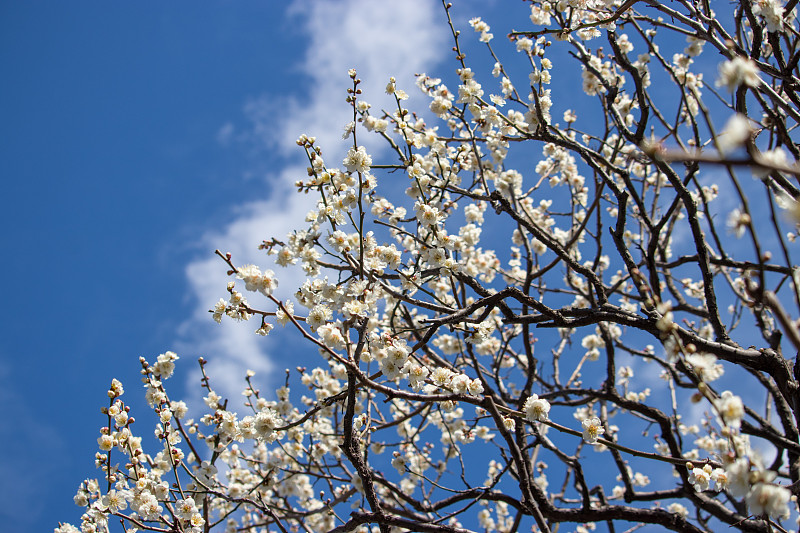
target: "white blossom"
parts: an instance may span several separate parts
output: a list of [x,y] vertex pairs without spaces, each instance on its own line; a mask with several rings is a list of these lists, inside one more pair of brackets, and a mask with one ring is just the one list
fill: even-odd
[[591,418],[587,418],[582,421],[583,435],[583,440],[590,444],[595,444],[599,438],[605,433],[605,428],[603,427],[599,418],[595,417]]
[[740,56],[736,56],[730,60],[723,62],[719,67],[719,77],[715,85],[724,87],[729,91],[733,91],[742,85],[749,87],[757,87],[761,82],[758,68],[755,63],[751,59]]
[[523,409],[526,417],[530,421],[537,421],[542,422],[547,421],[550,409],[550,405],[548,401],[539,397],[535,394],[532,394],[526,401]]

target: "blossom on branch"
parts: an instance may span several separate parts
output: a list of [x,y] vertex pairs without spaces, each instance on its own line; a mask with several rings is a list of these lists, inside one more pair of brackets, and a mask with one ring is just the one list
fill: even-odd
[[[84,479],[75,495],[83,532],[106,532],[112,520],[130,531],[436,531],[589,530],[594,524],[696,533],[730,528],[748,531],[785,530],[797,516],[799,407],[795,356],[800,350],[800,271],[795,264],[800,196],[797,91],[800,39],[793,10],[774,0],[716,5],[684,1],[642,3],[598,0],[532,0],[501,43],[481,17],[468,21],[476,33],[462,32],[460,3],[443,3],[442,19],[450,34],[454,63],[438,77],[417,74],[418,100],[408,96],[399,76],[377,91],[389,104],[370,106],[355,69],[342,74],[342,106],[350,106],[341,146],[323,146],[309,134],[296,139],[306,170],[294,187],[313,201],[288,235],[265,235],[257,248],[266,252],[265,265],[241,264],[233,254],[216,251],[230,279],[209,311],[214,322],[254,320],[287,369],[264,376],[242,370],[242,385],[232,391],[229,374],[219,379],[201,357],[198,376],[204,402],[179,401],[166,384],[186,360],[169,351],[139,363],[151,426],[127,402],[121,381],[111,382],[94,453],[99,479]],[[277,267],[299,281],[279,301]],[[344,170],[331,168],[327,151],[339,148]],[[721,93],[706,85],[716,74]],[[62,524],[58,533],[78,531]]]

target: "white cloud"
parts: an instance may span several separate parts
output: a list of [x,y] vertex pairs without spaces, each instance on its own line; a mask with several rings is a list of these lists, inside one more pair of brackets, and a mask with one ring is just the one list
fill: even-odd
[[307,36],[305,58],[297,68],[298,80],[308,80],[308,86],[298,86],[296,95],[285,96],[266,93],[247,102],[243,111],[251,123],[251,135],[265,146],[278,149],[287,154],[293,154],[298,150],[294,142],[301,132],[317,137],[319,145],[331,147],[339,143],[343,126],[352,119],[352,111],[344,100],[351,82],[347,75],[348,69],[355,68],[361,81],[362,97],[378,108],[392,109],[393,100],[384,93],[389,76],[395,76],[400,87],[413,94],[414,74],[429,68],[448,51],[447,41],[448,32],[440,5],[429,0],[407,0],[403,2],[376,2],[367,0],[333,1],[298,0],[289,10],[290,22],[302,26]]
[[234,130],[234,125],[230,122],[226,122],[218,131],[217,136],[217,140],[220,144],[224,146],[228,146],[233,138]]
[[[346,73],[349,68],[357,68],[364,97],[377,108],[389,108],[392,102],[384,91],[389,76],[395,76],[400,86],[413,93],[414,74],[429,69],[448,52],[447,31],[439,5],[429,0],[405,0],[401,2],[377,2],[366,0],[333,1],[303,0],[295,3],[289,11],[290,23],[300,24],[306,36],[304,61],[298,66],[308,87],[297,86],[297,95],[283,96],[267,93],[246,103],[243,111],[251,123],[249,133],[244,134],[230,122],[222,126],[217,139],[224,143],[245,135],[283,153],[296,163],[269,176],[271,197],[236,208],[232,221],[225,226],[208,232],[202,239],[199,249],[232,252],[235,264],[253,263],[266,268],[271,266],[269,258],[256,247],[262,240],[273,237],[282,238],[293,228],[302,227],[305,214],[313,206],[311,197],[292,192],[292,183],[305,173],[304,155],[294,142],[301,132],[316,136],[326,158],[337,166],[346,147],[341,138],[343,126],[352,119],[352,111],[344,100],[350,81]],[[246,369],[253,369],[263,377],[280,375],[271,372],[275,365],[284,366],[270,358],[270,351],[275,349],[274,335],[266,338],[255,336],[256,323],[238,324],[224,321],[220,327],[212,322],[208,311],[219,298],[225,296],[226,267],[220,258],[206,256],[189,264],[186,273],[197,308],[179,332],[178,349],[187,357],[203,356],[208,359],[212,384],[218,392],[237,401],[244,384],[243,377]],[[280,284],[278,298],[288,298],[304,280],[299,272],[276,268]],[[197,375],[191,377],[190,392],[197,394]],[[370,145],[362,134],[358,142]],[[249,294],[255,305],[257,296]]]

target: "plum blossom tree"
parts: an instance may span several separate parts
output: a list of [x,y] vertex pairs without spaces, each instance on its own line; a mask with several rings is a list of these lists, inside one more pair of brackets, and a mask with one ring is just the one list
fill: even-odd
[[[328,160],[312,135],[296,140],[308,159],[308,173],[296,188],[319,199],[304,226],[259,245],[280,268],[302,268],[307,278],[290,301],[274,296],[280,275],[216,251],[231,279],[212,319],[246,321],[260,335],[297,335],[319,358],[319,367],[288,369],[284,386],[264,396],[245,375],[245,405],[221,398],[200,359],[207,412],[196,418],[164,388],[178,356],[168,351],[152,362],[141,360],[147,400],[156,415],[156,448],[146,451],[116,380],[111,385],[96,458],[102,476],[82,482],[74,501],[85,508],[80,531],[107,532],[119,521],[126,531],[381,531],[444,532],[668,529],[678,531],[785,531],[795,525],[800,479],[800,329],[800,276],[792,258],[800,214],[800,146],[794,140],[800,120],[800,42],[794,9],[797,2],[680,0],[547,0],[529,2],[530,18],[507,35],[514,48],[504,57],[487,22],[474,18],[466,35],[454,26],[449,3],[442,9],[452,31],[457,88],[424,73],[416,79],[429,108],[408,110],[408,93],[391,78],[386,88],[396,107],[379,111],[368,104],[352,69],[346,99],[354,118],[344,129],[349,150],[341,164]],[[494,68],[483,74],[462,49],[465,38],[479,41]],[[365,134],[382,137],[390,153],[377,160],[358,142]],[[578,81],[569,92],[551,90],[560,77]],[[65,523],[55,531],[69,533],[79,529]]]

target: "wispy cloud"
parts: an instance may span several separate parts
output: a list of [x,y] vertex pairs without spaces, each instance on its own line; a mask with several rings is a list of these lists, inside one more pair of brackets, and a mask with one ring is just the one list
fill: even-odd
[[[269,268],[269,258],[255,248],[261,241],[274,236],[282,239],[292,228],[302,227],[304,216],[313,205],[311,197],[293,194],[292,183],[306,174],[304,156],[294,142],[301,132],[316,136],[328,161],[339,162],[345,147],[341,139],[342,127],[352,119],[352,112],[344,101],[348,84],[347,69],[356,68],[361,79],[364,98],[378,108],[392,108],[384,89],[389,77],[395,76],[400,86],[412,93],[414,73],[431,69],[447,51],[443,15],[430,0],[406,0],[402,2],[376,2],[368,0],[333,1],[301,0],[289,9],[289,23],[300,26],[304,36],[298,44],[305,52],[296,72],[304,84],[292,95],[275,95],[266,88],[264,94],[244,104],[244,114],[249,124],[237,127],[234,119],[220,127],[218,139],[225,146],[246,139],[247,144],[260,143],[262,148],[278,151],[289,163],[268,176],[270,197],[233,208],[234,213],[228,225],[211,230],[202,238],[201,249],[210,250],[217,248],[232,253],[237,264],[252,263]],[[178,348],[187,356],[203,355],[210,361],[209,370],[218,393],[235,398],[241,392],[245,370],[250,368],[267,377],[276,362],[270,355],[276,348],[273,337],[261,338],[253,333],[258,324],[212,323],[208,311],[219,298],[225,296],[226,268],[219,258],[206,256],[186,266],[187,278],[196,303],[196,310],[179,332]],[[288,298],[303,280],[301,273],[279,269],[279,298]],[[196,389],[195,375],[190,390]]]
[[0,456],[0,468],[6,481],[0,485],[0,521],[9,530],[28,530],[35,522],[37,516],[46,511],[45,506],[54,489],[45,481],[53,464],[49,460],[51,456],[62,456],[64,452],[64,441],[46,413],[38,412],[32,407],[32,401],[18,393],[12,384],[14,377],[8,364],[11,355],[3,352],[0,361],[0,403],[3,407],[3,414],[9,416],[0,429],[0,438],[3,443],[3,452]]

